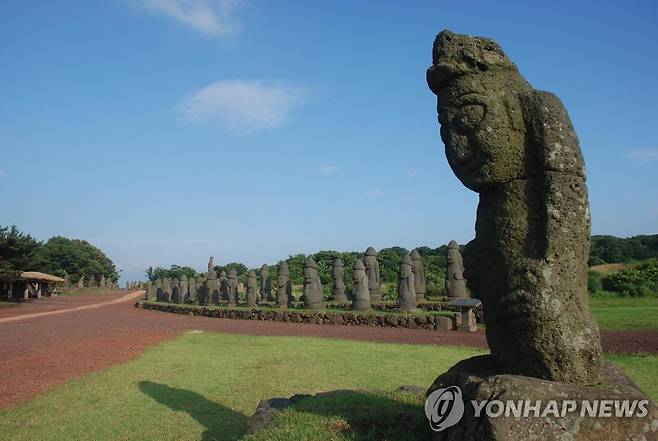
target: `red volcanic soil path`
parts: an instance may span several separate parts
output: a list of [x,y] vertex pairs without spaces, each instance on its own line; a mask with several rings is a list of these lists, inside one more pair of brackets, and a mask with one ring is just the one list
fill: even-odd
[[[369,341],[437,345],[461,345],[475,347],[487,347],[483,332],[468,333],[386,328],[296,324],[292,323],[221,319],[186,316],[134,308],[134,299],[141,296],[141,292],[109,291],[70,297],[59,297],[42,299],[16,307],[0,309],[0,409],[12,406],[76,377],[127,361],[137,356],[148,347],[190,330],[200,330],[254,335],[327,337]],[[603,333],[603,347],[608,352],[641,352],[658,353],[658,332],[615,331]]]

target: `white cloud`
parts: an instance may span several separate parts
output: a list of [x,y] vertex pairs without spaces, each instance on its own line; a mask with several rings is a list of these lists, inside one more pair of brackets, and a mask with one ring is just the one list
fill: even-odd
[[289,121],[291,112],[306,102],[307,94],[305,88],[270,81],[224,80],[212,84],[188,95],[179,106],[179,111],[183,120],[192,123],[212,123],[217,122],[232,130],[239,132],[251,132],[263,129],[280,127]]
[[327,175],[332,175],[336,174],[340,171],[340,167],[336,165],[323,165],[319,167],[318,166],[318,171],[320,174]]
[[210,36],[227,35],[236,33],[240,28],[240,22],[234,15],[235,9],[242,4],[243,0],[128,0],[132,3],[145,9],[155,15],[162,15],[170,17],[185,25]]
[[658,160],[658,147],[653,149],[639,149],[628,151],[624,156],[642,163],[651,162]]
[[418,171],[414,169],[409,169],[407,172],[407,176],[411,178],[414,178],[418,176]]

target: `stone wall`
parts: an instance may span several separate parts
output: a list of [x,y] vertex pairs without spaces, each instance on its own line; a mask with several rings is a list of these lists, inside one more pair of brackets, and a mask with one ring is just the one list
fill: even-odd
[[196,306],[144,301],[135,305],[146,309],[188,315],[232,319],[271,321],[314,324],[403,328],[437,330],[446,331],[456,329],[456,317],[392,314],[358,313],[346,311],[342,312],[302,311],[293,309],[281,310],[254,308],[224,308]]

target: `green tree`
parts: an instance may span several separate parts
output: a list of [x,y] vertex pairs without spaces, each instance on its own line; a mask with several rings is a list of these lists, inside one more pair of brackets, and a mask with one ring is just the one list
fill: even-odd
[[40,269],[35,261],[35,256],[42,244],[30,235],[22,232],[14,225],[10,227],[4,227],[0,225],[0,278],[7,280],[13,280],[17,279],[22,271],[35,270]]
[[56,235],[50,239],[35,252],[35,264],[41,271],[61,276],[69,275],[74,283],[83,275],[88,280],[92,278],[97,281],[102,277],[113,282],[118,281],[118,274],[114,263],[98,248],[86,241],[77,239],[70,239]]
[[170,269],[166,269],[161,267],[150,267],[146,270],[145,274],[149,281],[154,281],[157,279],[169,278],[170,279],[181,279],[184,274],[188,278],[196,278],[199,274],[192,268],[188,266],[171,265]]

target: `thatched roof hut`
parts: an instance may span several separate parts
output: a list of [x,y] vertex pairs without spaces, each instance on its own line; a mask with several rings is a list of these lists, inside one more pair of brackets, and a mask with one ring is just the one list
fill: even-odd
[[51,283],[57,283],[64,282],[65,279],[52,275],[44,273],[33,271],[21,272],[20,280],[31,281],[35,281]]

